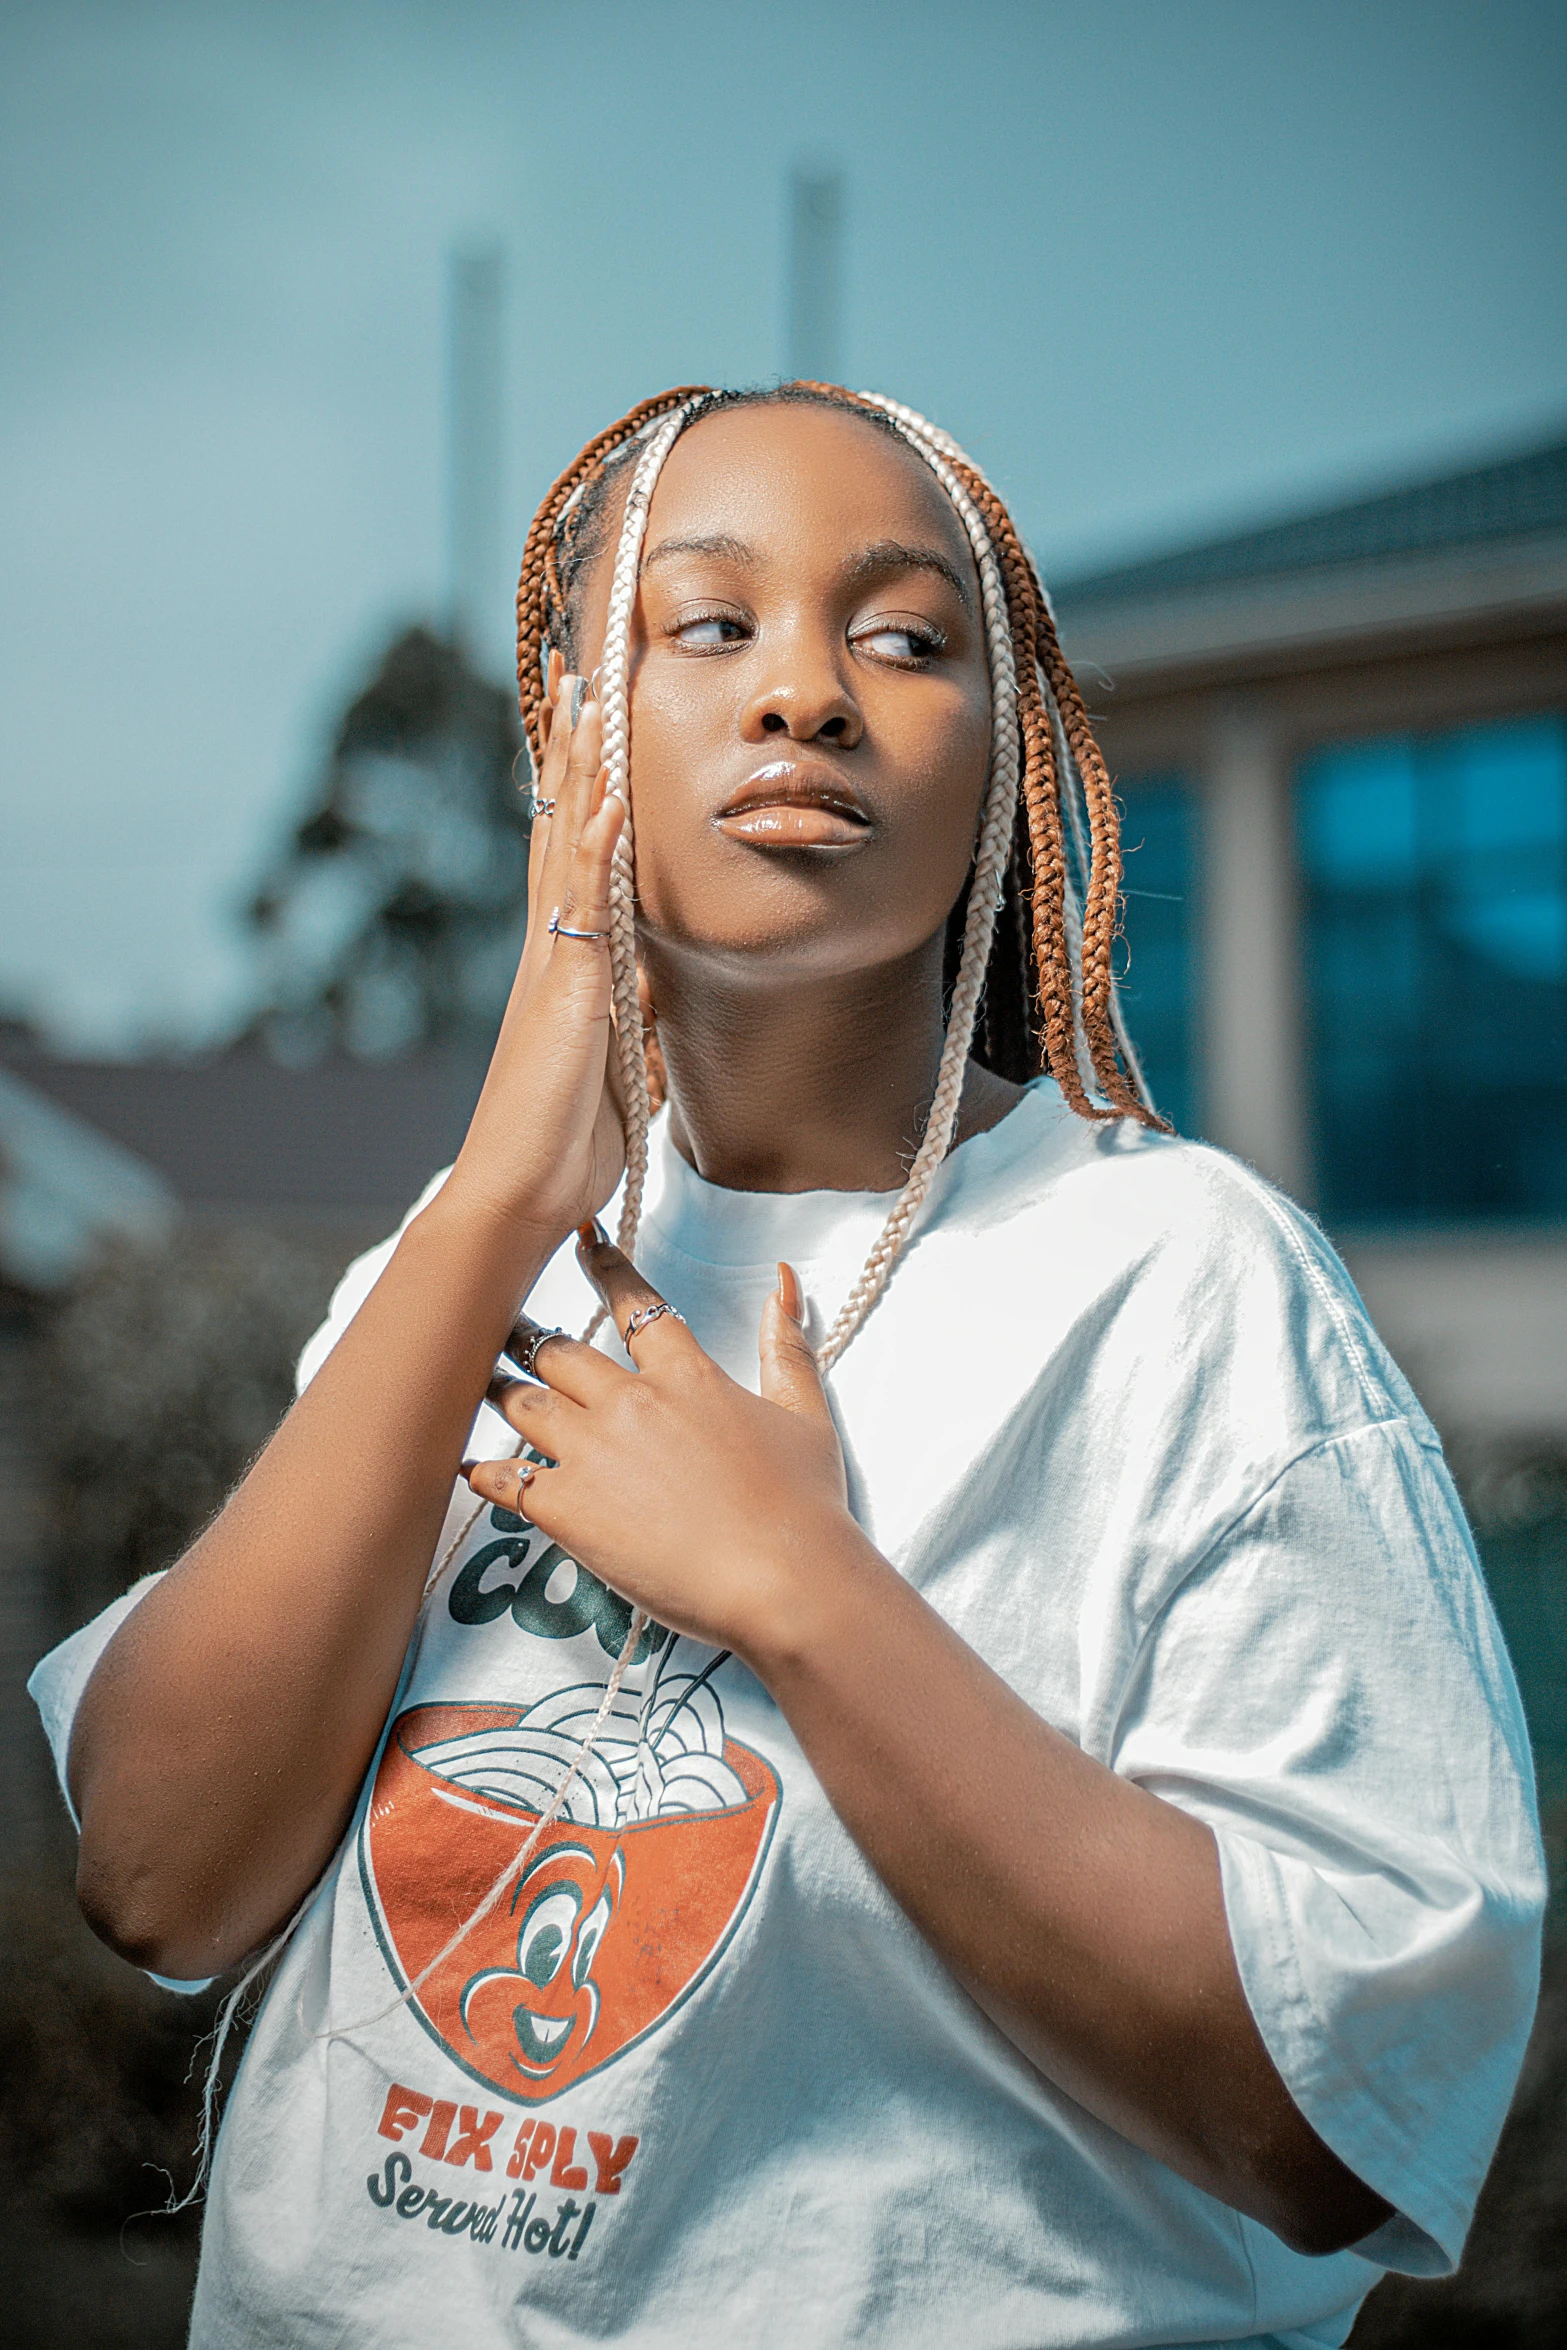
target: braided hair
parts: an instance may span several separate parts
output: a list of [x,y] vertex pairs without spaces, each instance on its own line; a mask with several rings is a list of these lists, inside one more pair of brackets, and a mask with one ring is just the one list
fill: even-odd
[[[627,808],[611,878],[613,1004],[626,1107],[627,1166],[618,1245],[631,1255],[640,1216],[651,1108],[663,1090],[655,1040],[645,1032],[637,983],[627,694],[630,627],[648,508],[660,467],[680,432],[697,416],[722,407],[800,402],[835,407],[875,425],[915,452],[940,482],[967,534],[980,582],[992,695],[991,763],[971,872],[946,927],[947,1030],[926,1130],[900,1194],[851,1293],[816,1352],[824,1370],[841,1354],[875,1305],[952,1139],[970,1050],[997,1073],[1022,1083],[1044,1065],[1076,1113],[1088,1120],[1131,1119],[1168,1132],[1151,1103],[1118,1007],[1110,958],[1119,917],[1120,857],[1114,795],[1038,573],[996,491],[950,438],[910,409],[878,396],[807,381],[745,394],[687,385],[643,402],[591,441],[551,488],[528,531],[516,601],[519,703],[535,775],[542,769],[545,646],[574,655],[574,609],[584,575],[606,546],[610,492],[618,465],[633,466],[617,546],[602,667],[605,764]],[[326,2030],[329,2041],[403,2008],[505,1891],[558,1818],[605,1729],[649,1619],[636,1607],[592,1723],[523,1843],[445,1945],[380,2014]],[[196,2182],[172,2211],[199,2193],[210,2161],[219,2065],[234,2014],[251,1984],[288,1942],[316,1895],[312,1891],[223,2002],[205,2084]],[[479,1501],[437,1561],[425,1586],[426,1603],[487,1504]]]
[[609,786],[628,806],[611,876],[612,995],[626,1111],[627,1163],[618,1245],[633,1253],[646,1174],[648,1121],[664,1087],[655,1041],[645,1032],[637,985],[628,687],[630,628],[651,494],[670,447],[692,420],[725,407],[800,403],[838,408],[888,433],[929,467],[953,506],[970,544],[979,578],[992,694],[991,762],[972,866],[945,933],[947,1028],[931,1108],[906,1181],[865,1266],[817,1352],[824,1369],[836,1360],[877,1302],[954,1134],[969,1054],[1016,1083],[1047,1069],[1078,1116],[1096,1121],[1126,1118],[1168,1132],[1152,1105],[1118,1006],[1111,961],[1120,908],[1121,864],[1114,793],[1038,572],[1000,496],[948,435],[899,402],[822,383],[802,382],[741,394],[685,385],[640,403],[589,443],[544,498],[526,538],[517,597],[517,663],[521,713],[536,773],[542,764],[545,660],[551,644],[572,656],[583,578],[606,548],[611,491],[623,468],[631,469],[612,575],[600,688]]

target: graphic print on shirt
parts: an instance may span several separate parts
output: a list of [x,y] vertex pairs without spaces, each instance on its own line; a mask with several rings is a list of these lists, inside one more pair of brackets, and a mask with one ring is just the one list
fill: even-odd
[[[664,1640],[647,1690],[624,1689],[560,1817],[499,1899],[419,1986],[410,2004],[433,2037],[471,2074],[513,2099],[541,2103],[609,2063],[670,2015],[717,1961],[750,1900],[771,1835],[781,1791],[770,1763],[726,1734],[721,1704],[708,1675],[671,1670],[677,1642]],[[530,1706],[431,1702],[406,1709],[391,1726],[360,1836],[360,1872],[385,1957],[401,1988],[416,1980],[493,1886],[568,1770],[603,1698],[600,1680],[560,1687]],[[468,1563],[452,1588],[451,1613],[462,1622],[480,1592],[497,1543]],[[594,1579],[578,1568],[572,1585],[558,1553],[545,1578],[592,1610]],[[499,1586],[503,1606],[524,1593],[528,1578]],[[625,1604],[595,1586],[616,1611]],[[520,1532],[509,1547],[527,1552]]]

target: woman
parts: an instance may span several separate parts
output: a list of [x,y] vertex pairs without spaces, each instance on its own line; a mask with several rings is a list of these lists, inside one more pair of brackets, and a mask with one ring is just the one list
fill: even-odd
[[[1379,2270],[1451,2267],[1515,2078],[1533,2002],[1542,1884],[1518,1702],[1435,1438],[1316,1229],[1233,1161],[1170,1137],[1145,1102],[1108,973],[1118,874],[1110,791],[1037,583],[998,498],[945,437],[891,404],[801,385],[746,399],[670,393],[593,442],[540,510],[519,590],[519,675],[538,776],[527,949],[465,1146],[395,1240],[352,1269],[303,1365],[301,1399],[219,1518],[178,1565],[45,1662],[39,1691],[81,1820],[82,1907],[113,1947],[167,1977],[210,1977],[293,1930],[253,2031],[215,2163],[195,2343],[1338,2343]],[[594,1222],[620,1188],[620,1248]],[[451,1480],[485,1394],[466,1483]]]

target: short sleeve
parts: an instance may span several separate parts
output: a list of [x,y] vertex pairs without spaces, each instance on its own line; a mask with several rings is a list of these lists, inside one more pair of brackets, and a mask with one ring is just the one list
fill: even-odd
[[[76,1714],[89,1679],[116,1632],[140,1602],[162,1578],[159,1572],[140,1579],[92,1620],[53,1649],[35,1666],[26,1686],[36,1705],[53,1759],[60,1788],[74,1826],[79,1827],[67,1780],[69,1747]],[[207,1989],[212,1978],[188,1981],[153,1975],[149,1979],[176,1993],[193,1995]]]
[[1381,2266],[1432,2275],[1454,2268],[1521,2066],[1537,1993],[1545,1886],[1529,1752],[1517,1691],[1458,1503],[1438,1453],[1401,1419],[1334,1436],[1298,1458],[1174,1592],[1145,1638],[1116,1741],[1115,1768],[1207,1822],[1217,1835],[1229,1927],[1246,1996],[1271,2057],[1306,2119],[1352,2171],[1393,2206],[1395,2216],[1358,2250]]
[[420,1194],[396,1231],[351,1262],[333,1291],[326,1318],[305,1344],[296,1367],[296,1393],[303,1393],[373,1288],[412,1222],[441,1190],[451,1171],[449,1166],[439,1171]]
[[27,1689],[38,1710],[59,1783],[73,1826],[79,1827],[67,1780],[69,1744],[77,1710],[90,1677],[115,1634],[140,1601],[162,1578],[159,1572],[142,1578],[88,1623],[55,1647],[36,1665],[27,1682]]

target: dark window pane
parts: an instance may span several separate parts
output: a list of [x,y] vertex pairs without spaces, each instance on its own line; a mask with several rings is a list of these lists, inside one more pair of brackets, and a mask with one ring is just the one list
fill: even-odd
[[1178,776],[1118,778],[1116,788],[1122,811],[1124,934],[1117,957],[1122,1011],[1157,1107],[1182,1131],[1191,1133],[1196,1112],[1193,1031],[1196,992],[1195,863],[1194,811],[1190,792]]
[[1319,1193],[1324,1214],[1339,1221],[1419,1222],[1567,1216],[1567,721],[1555,715],[1423,736],[1394,737],[1324,749],[1303,768],[1298,794]]

